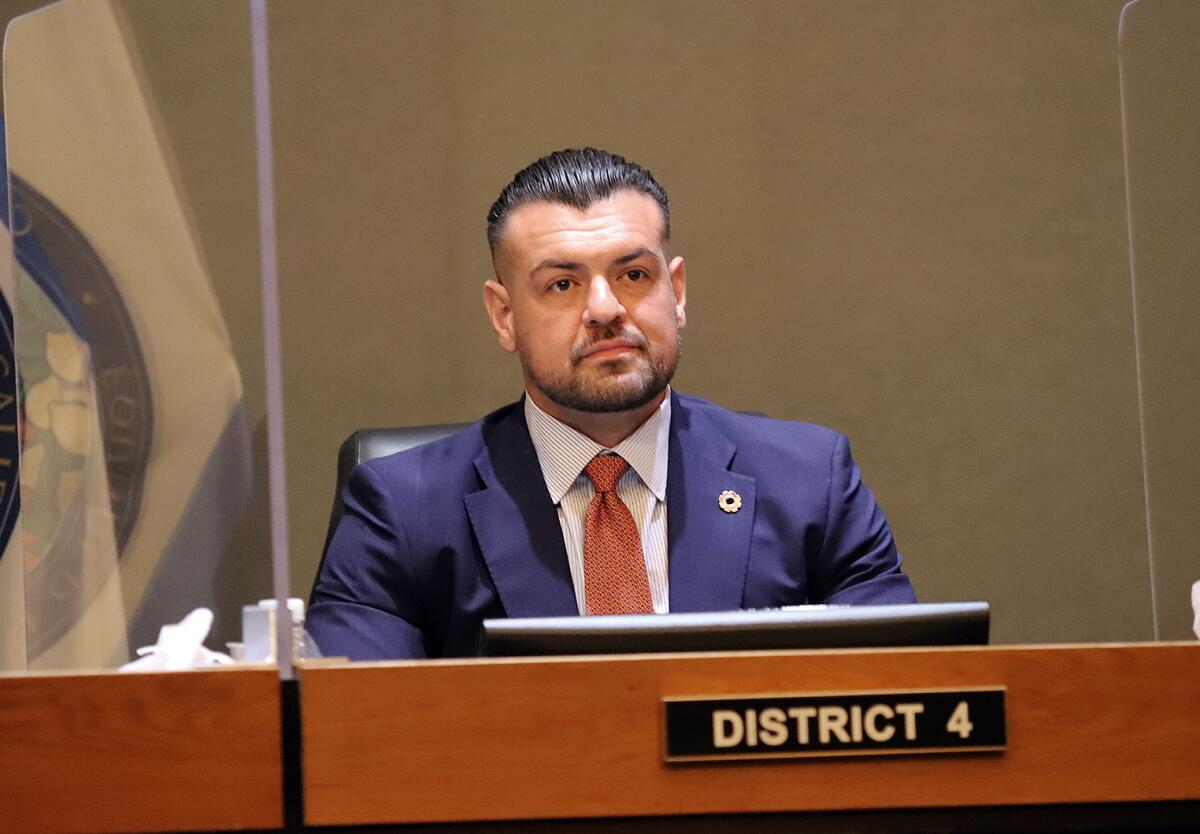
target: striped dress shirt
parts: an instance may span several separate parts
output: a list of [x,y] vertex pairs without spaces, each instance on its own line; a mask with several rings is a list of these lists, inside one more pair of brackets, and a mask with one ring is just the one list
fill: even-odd
[[631,435],[610,450],[542,411],[527,394],[524,401],[525,418],[550,497],[555,505],[562,530],[579,614],[586,615],[583,542],[585,515],[595,489],[583,470],[595,455],[609,452],[618,454],[629,463],[629,468],[618,482],[616,492],[628,508],[637,526],[643,549],[654,613],[667,613],[669,605],[667,551],[667,518],[666,495],[671,399],[669,391],[657,411]]

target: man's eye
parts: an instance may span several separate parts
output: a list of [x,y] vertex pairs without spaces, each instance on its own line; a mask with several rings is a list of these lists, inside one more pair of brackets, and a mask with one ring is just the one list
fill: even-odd
[[568,279],[560,279],[552,284],[552,289],[557,292],[567,292],[572,286],[573,282]]
[[647,271],[640,269],[631,269],[626,274],[627,279],[633,281],[638,281],[647,277]]

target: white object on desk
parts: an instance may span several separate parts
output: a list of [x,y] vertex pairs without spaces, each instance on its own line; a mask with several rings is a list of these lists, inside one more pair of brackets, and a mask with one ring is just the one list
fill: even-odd
[[1192,585],[1191,597],[1194,614],[1193,630],[1197,637],[1200,638],[1200,580]]
[[213,612],[207,608],[196,608],[178,623],[161,626],[156,645],[137,648],[138,659],[120,666],[119,671],[185,670],[233,663],[232,658],[225,654],[212,651],[204,647],[203,643],[209,632],[213,621]]
[[[277,601],[273,599],[264,599],[253,605],[242,606],[242,624],[243,660],[251,662],[275,662],[277,654],[277,640],[276,621]],[[301,633],[304,620],[304,600],[300,598],[288,598],[287,605],[292,627],[294,645],[297,633]],[[293,656],[298,655],[294,647]]]

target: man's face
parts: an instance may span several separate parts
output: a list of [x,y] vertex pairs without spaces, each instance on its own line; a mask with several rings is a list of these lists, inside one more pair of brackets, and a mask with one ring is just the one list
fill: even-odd
[[621,412],[647,405],[662,393],[677,367],[685,310],[686,279],[682,257],[667,261],[661,210],[650,196],[624,189],[582,211],[566,205],[547,202],[527,203],[510,213],[493,261],[498,279],[485,285],[485,304],[502,348],[519,355],[527,388],[536,403],[553,414],[558,406],[580,412]]

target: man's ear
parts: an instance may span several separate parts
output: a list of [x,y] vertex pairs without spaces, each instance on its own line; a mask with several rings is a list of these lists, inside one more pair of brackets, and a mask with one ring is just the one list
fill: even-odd
[[515,352],[516,348],[515,332],[513,320],[513,311],[511,306],[509,292],[499,281],[489,280],[484,283],[483,299],[490,322],[497,336],[500,346],[509,353]]
[[683,257],[677,256],[670,261],[669,268],[670,281],[675,299],[677,326],[682,329],[686,323],[686,271]]

